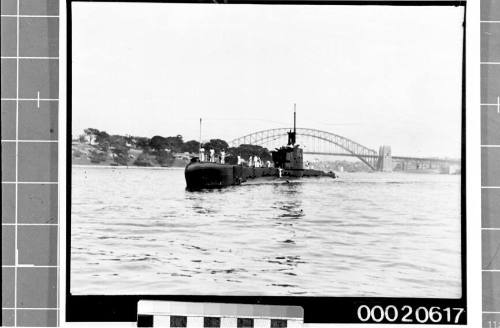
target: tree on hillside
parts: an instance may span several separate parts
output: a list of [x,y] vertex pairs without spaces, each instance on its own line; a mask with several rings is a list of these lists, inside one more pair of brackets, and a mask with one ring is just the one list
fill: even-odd
[[86,128],[88,129],[84,129],[84,133],[89,137],[89,143],[92,144],[94,143],[97,135],[100,131],[98,129],[92,128]]
[[157,136],[152,137],[150,141],[150,147],[157,151],[164,150],[166,147],[166,138],[157,135]]
[[109,150],[110,144],[110,136],[107,132],[103,131],[98,131],[98,132],[95,137],[95,141],[98,145],[98,148],[103,151],[106,152]]
[[133,147],[135,147],[136,138],[130,135],[125,135],[124,138],[127,144]]
[[243,145],[241,145],[237,147],[229,148],[229,153],[234,156],[242,156],[240,157],[246,160],[251,156],[256,156],[260,157],[263,161],[272,160],[272,158],[271,154],[268,149],[257,145],[241,144]]
[[198,141],[194,140],[190,140],[190,141],[185,142],[182,147],[182,151],[185,152],[193,153],[197,153],[199,152],[200,144]]
[[150,139],[145,137],[136,137],[135,140],[136,147],[140,149],[145,153],[148,153],[151,147],[150,146]]
[[111,151],[113,155],[113,158],[116,163],[120,165],[128,165],[129,149],[127,145],[127,141],[126,137],[119,135],[113,135],[109,137],[109,143]]
[[166,148],[167,148],[174,152],[180,152],[182,151],[183,141],[182,135],[178,135],[174,137],[166,137],[165,140],[166,144]]
[[116,146],[111,149],[111,151],[113,155],[113,160],[119,165],[128,165],[129,153],[129,148],[125,146]]
[[229,147],[228,143],[224,140],[220,139],[212,139],[207,143],[203,144],[203,146],[205,150],[214,149],[216,153],[218,153],[223,150],[227,150]]
[[103,131],[98,131],[96,134],[96,142],[100,144],[105,142],[109,142],[110,138],[110,136],[107,132]]
[[127,141],[125,137],[120,135],[111,135],[109,138],[109,142],[111,147],[126,147],[127,143]]

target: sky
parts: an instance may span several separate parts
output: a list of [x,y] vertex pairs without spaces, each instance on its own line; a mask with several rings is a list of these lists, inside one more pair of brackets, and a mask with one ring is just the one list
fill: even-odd
[[318,129],[341,135],[374,149],[384,144],[391,145],[393,155],[417,156],[460,157],[462,34],[463,7],[334,6],[178,4],[166,3],[111,3],[73,2],[73,105],[72,134],[80,135],[86,127],[92,127],[114,134],[125,134],[151,137],[155,135],[169,136],[181,134],[185,140],[199,139],[199,119],[203,118],[202,139],[219,138],[229,140],[260,130],[291,126],[293,122],[293,103],[297,105],[297,127]]

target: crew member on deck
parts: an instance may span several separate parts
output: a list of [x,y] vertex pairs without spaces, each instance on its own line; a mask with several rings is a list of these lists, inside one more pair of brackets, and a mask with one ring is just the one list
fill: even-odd
[[205,161],[205,150],[204,148],[200,148],[200,161],[203,162]]
[[256,167],[260,167],[260,160],[258,156],[254,156],[254,166]]

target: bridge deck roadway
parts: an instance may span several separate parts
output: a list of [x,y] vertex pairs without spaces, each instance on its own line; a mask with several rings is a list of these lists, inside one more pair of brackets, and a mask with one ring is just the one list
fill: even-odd
[[[461,161],[457,159],[445,159],[435,158],[415,157],[395,156],[391,156],[393,160],[418,161],[426,161],[446,163],[460,163]],[[367,158],[377,158],[380,156],[378,155],[359,155],[347,153],[334,153],[316,152],[312,152],[304,151],[304,154],[323,155],[340,156],[359,157],[359,156]]]

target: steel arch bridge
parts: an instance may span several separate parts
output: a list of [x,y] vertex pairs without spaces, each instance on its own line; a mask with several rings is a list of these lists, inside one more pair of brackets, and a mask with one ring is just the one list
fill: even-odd
[[[377,162],[379,158],[379,154],[374,150],[366,147],[354,141],[339,135],[328,132],[315,129],[305,128],[296,128],[299,144],[306,145],[303,152],[309,154],[349,156],[353,156],[359,159],[373,170],[377,170]],[[235,139],[230,142],[230,146],[237,147],[242,144],[248,144],[269,147],[273,142],[276,143],[282,139],[286,140],[280,144],[279,143],[275,146],[286,144],[287,132],[291,130],[290,128],[277,128],[259,131]]]

